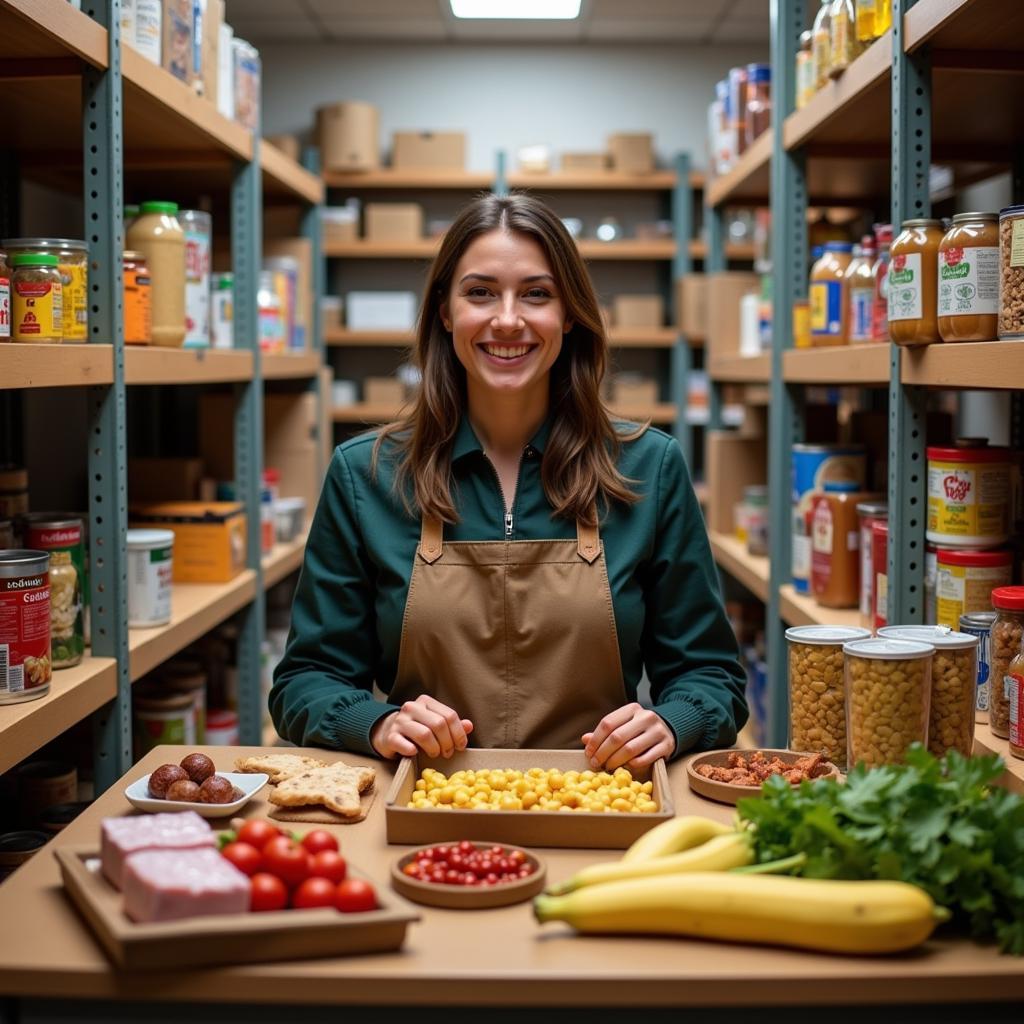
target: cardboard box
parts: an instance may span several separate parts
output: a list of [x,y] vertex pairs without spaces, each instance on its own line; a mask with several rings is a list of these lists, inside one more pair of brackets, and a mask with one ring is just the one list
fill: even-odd
[[203,461],[197,458],[134,457],[129,459],[127,479],[130,502],[160,502],[193,500],[199,497],[200,482],[203,477]]
[[257,49],[243,39],[235,36],[232,41],[234,69],[234,115],[236,122],[251,131],[256,131],[259,125],[260,115],[261,80],[261,61]]
[[205,11],[203,15],[201,44],[202,56],[202,93],[215,107],[218,103],[219,77],[219,51],[221,39],[221,30],[225,15],[225,0],[206,0]]
[[765,437],[742,437],[731,431],[707,431],[705,475],[708,491],[708,500],[705,509],[705,520],[709,530],[731,535],[734,530],[734,506],[742,500],[744,487],[765,482],[767,459],[767,442]]
[[132,505],[129,516],[132,527],[171,529],[175,536],[172,563],[172,578],[174,583],[227,583],[244,569],[246,564],[246,515],[240,502],[194,502],[190,501]]
[[650,174],[654,169],[653,137],[651,133],[618,133],[608,136],[608,147],[611,157],[612,170],[627,174]]
[[368,403],[387,405],[399,405],[405,402],[406,398],[405,386],[398,378],[390,377],[367,376],[363,382],[363,400]]
[[625,849],[650,829],[674,816],[675,810],[663,759],[648,768],[634,773],[636,780],[653,782],[652,796],[660,809],[648,814],[611,813],[591,814],[535,813],[525,811],[461,810],[455,813],[406,807],[422,770],[430,767],[449,775],[459,770],[498,769],[526,770],[536,768],[585,771],[590,768],[582,750],[469,749],[446,759],[431,759],[422,754],[401,761],[386,797],[385,808],[387,842],[399,844],[425,844],[472,837],[476,840],[525,846],[602,849]]
[[266,240],[263,245],[263,255],[267,258],[289,257],[298,264],[298,273],[296,283],[295,312],[296,336],[303,340],[302,349],[309,348],[312,331],[313,311],[313,268],[312,241],[307,238],[278,238]]
[[610,402],[617,407],[651,406],[659,402],[659,385],[656,379],[634,374],[619,374],[611,380]]
[[386,242],[409,242],[421,240],[423,236],[424,216],[423,206],[416,203],[368,203],[365,207],[365,236],[367,240]]
[[664,323],[664,300],[660,294],[621,294],[614,297],[613,304],[614,326],[621,327],[661,328]]
[[573,153],[562,153],[561,160],[561,168],[563,172],[572,173],[600,173],[608,170],[609,162],[608,154],[604,152],[596,153],[577,152]]
[[291,159],[297,162],[301,162],[301,148],[299,139],[296,135],[287,133],[267,136],[265,140]]
[[330,243],[344,244],[359,240],[359,209],[355,206],[334,206],[332,207],[323,207],[321,211],[321,220],[324,243]]
[[351,291],[345,297],[346,325],[353,330],[380,330],[409,331],[414,329],[418,311],[418,296],[412,292],[387,292]]
[[689,273],[677,279],[675,295],[676,299],[675,320],[678,329],[691,341],[703,341],[707,334],[707,282],[704,273]]
[[317,111],[317,130],[323,171],[360,172],[374,170],[380,167],[379,126],[379,109],[368,102],[348,101],[322,106]]
[[706,288],[707,328],[706,339],[707,365],[711,366],[716,358],[733,356],[739,354],[740,336],[740,301],[746,293],[760,289],[760,277],[752,272],[725,271],[706,275]]
[[462,170],[465,166],[466,137],[464,132],[425,132],[397,132],[393,134],[392,153],[392,164],[394,168],[415,169],[435,169]]
[[190,82],[193,76],[193,0],[164,0],[163,13],[163,27],[162,66],[173,75],[186,83]]

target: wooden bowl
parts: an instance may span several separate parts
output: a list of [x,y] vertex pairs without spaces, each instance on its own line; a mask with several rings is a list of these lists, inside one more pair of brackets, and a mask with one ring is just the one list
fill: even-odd
[[[761,786],[750,786],[714,781],[699,774],[696,769],[702,765],[727,766],[729,756],[737,753],[748,757],[757,751],[756,750],[723,750],[707,752],[691,759],[687,766],[687,780],[692,791],[707,798],[718,802],[735,805],[739,799],[760,795]],[[777,756],[785,763],[792,763],[808,754],[792,750],[759,748],[762,752],[770,757]],[[840,778],[841,774],[834,764],[828,761],[829,771],[815,778]]]
[[[420,851],[432,848],[435,844],[419,847],[405,854],[392,865],[392,887],[409,900],[426,905],[450,909],[486,909],[519,903],[532,898],[543,890],[546,877],[546,868],[543,862],[529,851],[521,847],[501,843],[508,852],[520,850],[535,870],[528,878],[487,887],[453,885],[421,881],[404,874],[403,868],[415,859]],[[487,848],[495,844],[490,842],[473,842],[476,849]]]

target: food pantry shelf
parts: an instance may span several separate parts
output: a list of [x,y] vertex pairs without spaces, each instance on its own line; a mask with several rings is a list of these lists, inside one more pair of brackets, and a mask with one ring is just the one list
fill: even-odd
[[764,352],[754,356],[740,356],[720,357],[710,364],[708,372],[712,381],[765,383],[769,381],[771,376],[771,353]]
[[0,343],[0,389],[101,385],[113,384],[113,346],[109,344],[38,344]]
[[324,202],[324,186],[321,179],[304,168],[266,140],[261,140],[259,150],[260,164],[263,177],[263,198],[290,198],[316,205]]
[[308,527],[295,540],[285,543],[276,543],[271,551],[261,558],[264,588],[269,588],[301,567],[308,535]]
[[78,57],[98,68],[107,68],[107,31],[94,20],[68,4],[54,3],[50,0],[0,0],[0,58],[22,59]]
[[316,375],[323,365],[322,359],[319,353],[311,352],[267,354],[261,354],[261,375],[266,380],[306,378]]
[[256,596],[256,574],[252,569],[244,571],[227,584],[174,584],[172,592],[172,621],[167,625],[129,630],[130,674],[133,682],[213,628],[244,606]]
[[117,688],[116,660],[86,656],[79,665],[53,672],[49,692],[42,697],[22,703],[0,706],[0,774],[4,773],[22,760],[113,699]]
[[719,206],[726,203],[756,200],[766,201],[770,191],[770,168],[772,152],[772,131],[765,131],[737,161],[733,169],[726,174],[713,179],[707,190],[707,201],[709,206]]
[[[527,188],[542,192],[546,190],[567,190],[648,191],[666,191],[675,188],[678,176],[672,171],[658,171],[644,175],[610,171],[580,172],[559,172],[541,174],[517,172],[509,174],[507,183],[510,188]],[[698,172],[690,172],[690,187],[697,190],[703,186],[703,175]]]
[[987,342],[935,344],[918,348],[905,348],[901,353],[901,375],[904,384],[946,388],[998,389],[1020,390],[1024,385],[1024,339]]
[[999,52],[1013,49],[1024,33],[1024,5],[1017,3],[986,3],[975,0],[927,0],[918,3],[907,12],[905,19],[904,48],[906,52],[913,52],[926,43],[939,50],[955,49],[980,50]]
[[254,365],[252,352],[244,349],[228,350],[172,348],[144,346],[125,346],[125,380],[127,384],[146,385],[210,383],[246,381],[252,379]]
[[1014,757],[1009,753],[1008,740],[993,735],[989,722],[982,723],[975,723],[974,749],[976,754],[998,754],[1006,764],[1006,772],[1002,780],[1002,784],[1012,791],[1017,793],[1024,794],[1024,760]]
[[714,531],[709,531],[709,538],[714,559],[719,566],[744,586],[756,597],[767,602],[769,581],[769,558],[749,554],[745,544],[736,537]]
[[780,587],[780,613],[783,620],[791,626],[829,624],[856,627],[861,625],[859,611],[855,609],[836,609],[821,607],[811,595],[798,593],[790,583]]
[[[410,332],[388,331],[356,331],[345,329],[333,329],[325,331],[325,342],[330,347],[406,347],[414,344],[414,335]],[[679,332],[674,327],[644,328],[615,327],[608,329],[607,337],[610,347],[672,348],[679,338]],[[687,338],[688,344],[695,346],[703,343],[701,338]],[[264,368],[267,361],[264,356]]]
[[332,188],[357,190],[368,189],[390,189],[489,190],[494,186],[494,178],[492,174],[457,170],[428,170],[384,168],[379,170],[357,173],[325,172],[322,177],[326,187]]
[[783,380],[790,382],[845,385],[850,384],[887,384],[890,377],[890,346],[881,342],[855,345],[786,350],[783,354]]

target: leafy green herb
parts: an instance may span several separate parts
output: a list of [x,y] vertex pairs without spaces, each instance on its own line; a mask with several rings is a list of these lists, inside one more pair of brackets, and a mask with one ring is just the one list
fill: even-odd
[[742,800],[737,804],[740,818],[754,826],[755,856],[760,864],[804,853],[807,859],[798,873],[811,878],[898,879],[922,887],[977,939],[997,939],[1003,951],[1024,956],[1024,799],[994,784],[1005,768],[997,756],[965,758],[954,751],[939,761],[920,746],[913,747],[903,765],[866,769],[862,764],[851,770],[844,785],[827,779],[792,786],[778,776],[766,780],[761,797]]

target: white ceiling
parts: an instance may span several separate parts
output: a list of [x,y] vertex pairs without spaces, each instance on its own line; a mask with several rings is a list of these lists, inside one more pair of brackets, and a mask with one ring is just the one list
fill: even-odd
[[355,40],[391,41],[476,42],[684,43],[697,44],[767,43],[769,34],[769,0],[582,0],[581,17],[572,21],[462,21],[451,16],[449,0],[227,0],[227,19],[237,34],[255,44],[310,41],[347,42]]

